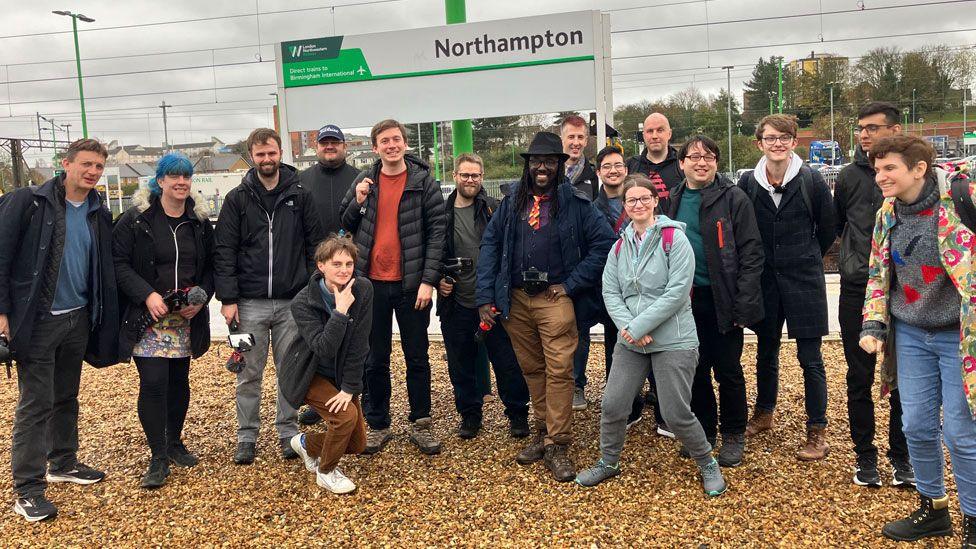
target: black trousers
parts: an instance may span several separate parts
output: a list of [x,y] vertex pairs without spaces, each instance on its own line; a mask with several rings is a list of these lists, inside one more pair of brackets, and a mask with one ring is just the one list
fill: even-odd
[[[876,355],[865,352],[859,345],[862,322],[862,313],[866,286],[845,284],[842,280],[841,284],[838,314],[845,357],[848,367],[846,376],[847,390],[847,405],[852,442],[858,458],[877,461],[878,451],[874,443],[876,424],[873,395],[876,364]],[[889,448],[886,455],[892,459],[908,459],[907,442],[902,430],[902,409],[897,389],[890,394],[889,403],[891,408],[888,429]]]
[[[478,385],[478,360],[479,346],[474,337],[480,321],[478,310],[466,308],[454,302],[441,317],[441,324],[447,356],[449,376],[454,390],[456,410],[463,417],[481,419],[484,396]],[[505,408],[505,414],[511,419],[525,419],[528,415],[529,392],[509,337],[503,326],[498,322],[485,336],[484,341],[488,356],[494,370],[499,396]]]
[[370,335],[370,351],[365,370],[365,390],[363,402],[364,411],[368,425],[375,430],[390,428],[391,371],[390,362],[392,347],[392,322],[394,313],[400,330],[401,342],[406,364],[406,381],[409,405],[409,422],[431,416],[431,370],[428,351],[429,343],[427,332],[430,320],[431,305],[422,310],[413,309],[418,292],[404,292],[401,282],[374,281],[373,322]]
[[190,398],[189,375],[190,358],[134,357],[140,379],[140,388],[137,407],[139,417],[153,457],[165,457],[167,447],[182,443],[182,432],[186,417]]
[[50,462],[50,471],[68,471],[77,463],[79,405],[77,400],[83,361],[89,334],[89,313],[87,307],[72,312],[55,316],[48,313],[40,313],[35,322],[28,350],[19,357],[16,370],[18,379],[19,397],[12,434],[11,465],[15,491],[19,497],[31,497],[44,494],[47,485],[45,476]]
[[[743,345],[743,328],[735,327],[724,334],[719,331],[712,289],[708,286],[694,287],[692,298],[692,308],[699,340],[699,359],[693,384],[691,407],[710,441],[716,441],[720,423],[722,434],[741,434],[745,432],[747,421],[747,406],[745,382],[741,360]],[[719,397],[717,403],[712,383],[712,374],[719,386]]]

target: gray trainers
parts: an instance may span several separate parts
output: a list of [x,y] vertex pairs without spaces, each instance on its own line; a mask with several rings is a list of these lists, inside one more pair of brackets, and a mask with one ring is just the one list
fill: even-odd
[[735,434],[722,433],[722,445],[719,450],[717,460],[719,465],[723,467],[735,467],[741,464],[745,446],[745,433]]
[[370,430],[367,435],[366,447],[362,453],[366,455],[370,455],[375,454],[382,450],[390,441],[393,437],[391,430],[387,427],[386,429]]
[[713,459],[706,465],[699,467],[702,478],[703,489],[707,496],[712,497],[718,496],[725,492],[727,488],[727,484],[722,474],[717,461]]
[[619,463],[612,465],[608,464],[601,458],[595,465],[578,473],[575,482],[581,486],[586,487],[593,487],[603,481],[618,475],[621,473]]
[[575,388],[574,392],[572,408],[575,411],[581,411],[586,409],[588,404],[585,398],[584,391],[582,388]]
[[434,435],[432,431],[432,421],[430,417],[425,418],[421,418],[414,422],[411,432],[409,436],[409,441],[418,447],[421,452],[426,455],[435,455],[441,453],[441,443]]

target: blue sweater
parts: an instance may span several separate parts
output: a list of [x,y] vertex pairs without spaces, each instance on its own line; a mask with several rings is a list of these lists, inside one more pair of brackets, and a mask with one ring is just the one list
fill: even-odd
[[89,303],[88,287],[88,278],[91,272],[92,246],[92,238],[87,219],[92,204],[87,200],[78,207],[68,201],[65,202],[65,243],[58,276],[56,291],[51,308],[52,312],[63,312],[85,307]]

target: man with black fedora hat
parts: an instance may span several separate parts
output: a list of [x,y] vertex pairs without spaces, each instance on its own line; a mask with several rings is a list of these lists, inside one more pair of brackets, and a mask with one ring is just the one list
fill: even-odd
[[477,268],[477,302],[482,321],[491,325],[500,319],[510,336],[532,398],[535,420],[535,435],[515,459],[519,464],[527,464],[542,460],[558,482],[572,481],[575,477],[575,467],[567,451],[572,440],[573,358],[578,338],[576,318],[594,316],[599,310],[599,296],[595,289],[614,238],[610,227],[586,195],[573,188],[566,179],[564,165],[567,158],[558,135],[548,132],[538,132],[523,157],[525,165],[521,180],[512,186],[484,231]]

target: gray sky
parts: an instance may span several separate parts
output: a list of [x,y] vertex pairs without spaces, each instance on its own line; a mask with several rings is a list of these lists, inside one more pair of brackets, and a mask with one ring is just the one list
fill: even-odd
[[[51,14],[52,10],[70,9],[97,19],[94,23],[79,23],[89,133],[103,140],[158,145],[163,141],[161,102],[178,105],[169,111],[170,142],[207,141],[212,134],[229,143],[245,137],[251,128],[272,124],[275,42],[340,34],[350,35],[444,24],[443,0],[406,0],[368,5],[341,6],[375,0],[167,0],[73,0],[0,0],[4,15],[0,20],[0,137],[37,137],[36,112],[70,127],[72,139],[82,135],[72,37],[68,18]],[[668,0],[519,0],[467,0],[468,22],[594,9],[611,11],[615,105],[656,98],[693,86],[712,94],[726,85],[724,65],[735,65],[731,84],[737,97],[759,56],[783,55],[788,60],[808,55],[811,50],[855,57],[874,47],[895,45],[904,50],[943,44],[951,46],[976,45],[976,32],[949,32],[976,27],[976,2],[882,0],[712,0],[708,1]],[[164,25],[150,23],[248,14],[248,16]],[[726,21],[802,14],[815,16],[721,24]],[[97,58],[174,52],[187,52],[106,59]],[[708,53],[666,54],[709,49]],[[650,27],[657,30],[619,32]],[[875,9],[887,6],[907,6],[896,9]],[[888,38],[848,40],[880,36]],[[56,33],[38,36],[9,36]]]

